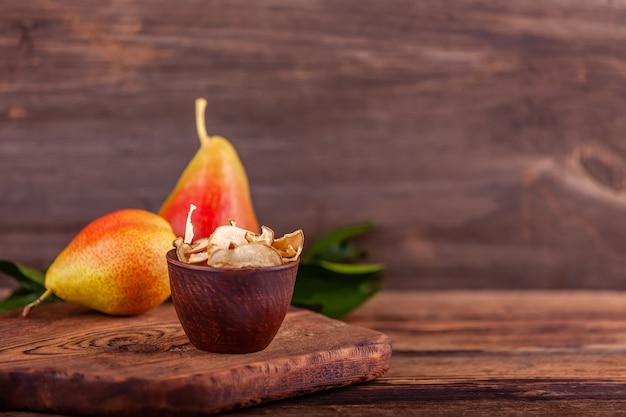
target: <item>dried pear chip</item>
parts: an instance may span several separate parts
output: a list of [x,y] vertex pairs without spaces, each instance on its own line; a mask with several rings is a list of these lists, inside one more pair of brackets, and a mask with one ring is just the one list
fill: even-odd
[[275,248],[279,253],[283,259],[286,258],[290,258],[297,257],[299,254],[298,250],[290,245],[289,244],[287,248],[277,249]]
[[228,249],[247,244],[246,235],[248,231],[233,225],[218,226],[208,238],[208,249],[209,251],[217,249]]
[[189,254],[189,259],[188,263],[194,264],[205,263],[208,259],[208,254],[205,250],[204,252],[192,253]]
[[262,232],[260,235],[258,235],[252,232],[248,231],[245,236],[246,240],[251,243],[262,243],[267,246],[271,246],[274,240],[274,231],[266,226],[261,226]]
[[178,237],[174,240],[173,244],[176,249],[176,253],[178,260],[182,262],[189,263],[189,251],[192,247],[188,243],[184,243],[183,237]]
[[261,243],[247,243],[249,244],[239,246],[232,249],[220,249],[211,253],[207,262],[208,266],[223,268],[238,268],[261,267],[277,266],[283,263],[282,258],[276,249]]
[[208,248],[209,243],[209,239],[210,238],[206,237],[197,240],[191,243],[190,252],[191,253],[198,253],[204,251]]
[[292,262],[298,259],[302,251],[302,246],[300,246],[295,249],[290,245],[287,251],[281,252],[283,251],[280,251],[283,262],[283,263],[287,263]]
[[290,247],[297,252],[299,247],[301,252],[304,245],[304,235],[303,230],[299,229],[291,233],[286,234],[279,239],[275,239],[271,246],[282,252],[288,252]]

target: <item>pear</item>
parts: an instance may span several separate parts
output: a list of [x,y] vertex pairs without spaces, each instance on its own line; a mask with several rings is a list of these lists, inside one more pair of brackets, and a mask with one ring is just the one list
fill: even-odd
[[83,228],[58,255],[46,271],[44,283],[47,291],[37,300],[24,308],[23,315],[28,317],[29,311],[50,295],[54,294],[65,301],[91,308],[110,315],[135,315],[143,313],[159,305],[169,297],[170,291],[166,254],[171,248],[175,236],[168,222],[157,214],[138,209],[123,209],[108,214],[96,219]]
[[233,145],[226,139],[220,136],[208,136],[206,129],[204,116],[207,104],[206,99],[200,98],[196,100],[196,126],[200,143],[200,147],[181,175],[175,187],[160,209],[159,214],[170,222],[176,236],[184,236],[188,209],[192,203],[198,207],[194,224],[195,233],[199,236],[209,236],[220,225],[227,224],[233,218],[241,228],[257,232],[259,227],[251,199],[248,180],[244,167]]

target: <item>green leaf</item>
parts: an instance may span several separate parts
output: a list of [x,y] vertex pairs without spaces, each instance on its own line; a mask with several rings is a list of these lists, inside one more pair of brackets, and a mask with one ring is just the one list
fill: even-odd
[[338,273],[316,265],[300,264],[292,301],[293,305],[319,312],[331,318],[341,318],[358,307],[378,292],[381,288],[382,275],[378,273],[358,274],[346,274]]
[[1,272],[16,279],[19,283],[26,284],[33,282],[42,286],[44,286],[45,272],[34,269],[18,263],[6,260],[0,260],[0,272]]
[[[4,260],[0,260],[0,272],[5,274],[15,279],[18,284],[18,286],[10,295],[0,302],[0,311],[5,311],[24,307],[31,302],[37,299],[46,290],[44,285],[45,271],[40,271],[12,261]],[[58,301],[59,297],[51,296],[43,302],[51,302]]]
[[345,240],[332,245],[325,250],[314,257],[306,258],[310,260],[317,259],[322,259],[333,262],[350,261],[355,261],[367,257],[367,253],[364,249],[360,248],[351,240]]
[[292,302],[293,305],[312,310],[334,318],[340,318],[351,312],[378,292],[381,288],[383,264],[377,263],[356,263],[355,261],[366,257],[367,253],[353,242],[353,239],[373,229],[375,225],[371,221],[340,228],[321,237],[310,245],[305,251],[301,259]]
[[348,275],[353,274],[369,274],[381,272],[384,267],[384,265],[380,263],[372,264],[362,264],[344,263],[334,262],[323,260],[317,260],[315,261],[311,261],[311,264],[320,266],[326,269],[340,274],[344,274]]
[[[26,291],[21,288],[17,288],[13,293],[6,298],[0,302],[0,311],[6,311],[15,309],[22,308],[28,304],[36,300],[45,290],[38,292]],[[52,296],[43,301],[43,303],[53,302],[60,300],[56,297]]]
[[337,260],[342,257],[346,258],[348,253],[354,254],[358,251],[355,246],[346,245],[343,249],[343,254],[338,255],[342,248],[342,244],[348,240],[363,234],[375,228],[375,225],[372,221],[358,224],[346,226],[333,231],[319,238],[310,245],[304,252],[302,256],[302,260],[308,260],[318,258]]

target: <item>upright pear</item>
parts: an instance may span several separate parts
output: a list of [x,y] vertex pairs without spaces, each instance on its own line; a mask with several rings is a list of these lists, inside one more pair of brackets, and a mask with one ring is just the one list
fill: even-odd
[[110,315],[135,315],[143,313],[159,305],[169,297],[170,291],[166,254],[172,247],[175,236],[168,222],[156,214],[144,210],[134,209],[123,209],[105,215],[93,221],[83,228],[59,254],[46,271],[44,284],[47,290],[39,299],[24,309],[23,315],[27,316],[31,310],[49,295],[54,294],[65,301],[85,306]]
[[192,203],[197,207],[194,224],[194,233],[198,236],[209,236],[219,225],[228,224],[230,220],[235,220],[238,226],[255,232],[260,230],[250,195],[248,179],[243,165],[233,145],[226,139],[220,136],[208,136],[205,121],[206,100],[199,97],[196,101],[196,126],[200,143],[200,147],[181,175],[175,187],[160,209],[158,213],[170,223],[176,236],[184,236],[188,210]]

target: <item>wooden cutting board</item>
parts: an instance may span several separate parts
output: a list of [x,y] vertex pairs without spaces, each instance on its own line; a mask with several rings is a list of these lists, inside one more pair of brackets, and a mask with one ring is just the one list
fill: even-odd
[[290,310],[277,336],[268,348],[258,353],[238,355],[213,354],[198,350],[190,344],[180,325],[171,302],[138,317],[112,317],[66,303],[56,303],[37,307],[26,320],[15,311],[0,314],[0,410],[24,410],[76,414],[129,416],[144,415],[174,415],[178,416],[213,413],[279,399],[371,380],[381,375],[390,367],[391,345],[388,336],[375,331],[346,324],[306,310]]

